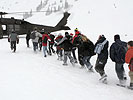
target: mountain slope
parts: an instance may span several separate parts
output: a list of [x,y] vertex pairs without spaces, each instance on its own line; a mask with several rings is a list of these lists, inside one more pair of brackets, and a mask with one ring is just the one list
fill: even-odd
[[[43,57],[43,53],[38,51],[39,52],[35,54],[32,49],[33,48],[26,48],[25,40],[24,38],[20,38],[20,42],[17,46],[17,52],[13,53],[10,51],[9,44],[6,39],[4,39],[0,40],[0,53],[1,57],[0,60],[1,64],[0,69],[0,99],[3,100],[36,100],[89,100],[87,99],[94,100],[132,100],[133,95],[132,91],[124,88],[118,87],[115,85],[118,81],[114,69],[114,64],[109,60],[105,70],[106,70],[108,77],[108,84],[102,84],[97,80],[101,77],[96,73],[90,73],[88,72],[84,69],[80,69],[78,63],[74,68],[69,62],[67,67],[62,65],[63,62],[57,60],[57,55],[49,56],[46,58]],[[94,66],[96,57],[91,58],[91,62]],[[128,72],[128,68],[129,67],[125,66],[126,70],[126,72]],[[126,83],[129,84],[129,81]],[[29,44],[32,45],[32,43]]]

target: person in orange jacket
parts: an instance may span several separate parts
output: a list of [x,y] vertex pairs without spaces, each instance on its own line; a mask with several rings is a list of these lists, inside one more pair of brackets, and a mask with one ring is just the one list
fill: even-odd
[[128,65],[129,63],[129,71],[130,69],[129,73],[130,81],[130,86],[127,88],[133,89],[133,41],[129,41],[127,45],[128,49],[127,54],[126,52],[125,61]]

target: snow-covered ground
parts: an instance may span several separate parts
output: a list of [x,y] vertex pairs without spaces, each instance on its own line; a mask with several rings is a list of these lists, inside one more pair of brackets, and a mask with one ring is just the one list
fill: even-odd
[[[105,69],[108,76],[108,84],[106,85],[99,82],[98,79],[101,77],[96,73],[89,73],[84,69],[80,69],[78,63],[74,68],[69,62],[69,66],[63,66],[61,61],[57,61],[57,55],[49,56],[46,58],[43,57],[43,53],[39,51],[36,55],[32,49],[32,43],[31,43],[31,48],[27,48],[26,45],[25,36],[21,36],[20,42],[17,46],[17,52],[13,54],[10,50],[10,46],[6,38],[0,40],[0,100],[89,100],[87,99],[94,100],[132,100],[133,96],[133,91],[123,88],[116,86],[116,83],[118,83],[118,79],[116,75],[115,70],[114,64],[109,58]],[[114,34],[120,34],[122,40],[127,42],[133,39],[133,33],[132,35],[133,30],[132,25],[133,27],[133,12],[132,14],[133,8],[133,0],[77,0],[75,3],[74,0],[68,0],[73,6],[69,11],[71,15],[68,20],[68,25],[73,29],[68,32],[74,32],[73,30],[77,27],[78,29],[95,43],[97,39],[100,34],[104,34],[109,41],[111,46]],[[9,11],[13,12],[18,11],[24,11],[22,10],[29,11],[32,7],[33,11],[40,2],[39,0],[28,0],[28,2],[33,2],[28,4],[26,0],[12,0],[12,2],[7,0],[1,0],[0,3],[1,5],[0,10],[5,11]],[[37,14],[26,20],[35,23],[53,26],[56,25],[63,16],[62,11],[60,12],[51,14],[50,16],[45,16],[43,13]],[[91,60],[91,64],[95,65],[96,57],[95,55]],[[128,67],[125,63],[125,69],[128,77]],[[126,84],[129,85],[129,76]],[[54,33],[59,33],[58,31]],[[54,0],[50,0],[54,2]]]
[[[0,57],[1,55],[0,62],[0,100],[89,100],[87,99],[94,100],[132,100],[133,96],[133,91],[129,90],[128,89],[116,86],[116,84],[118,80],[116,76],[114,68],[114,64],[109,60],[106,66],[106,70],[108,77],[108,84],[103,84],[98,81],[99,77],[99,76],[96,72],[94,73],[90,73],[88,72],[84,69],[80,69],[78,63],[74,68],[69,62],[69,66],[63,66],[62,64],[63,62],[57,60],[57,56],[55,55],[49,56],[46,58],[43,57],[43,53],[39,51],[36,53],[33,52],[32,47],[32,43],[30,43],[31,47],[32,48],[28,48],[26,47],[25,38],[20,37],[20,42],[17,46],[17,50],[15,54],[10,51],[10,46],[6,39],[4,39],[0,40]],[[96,58],[96,57],[91,58],[91,62],[94,66]],[[126,72],[128,72],[128,68],[126,64],[125,66]],[[129,84],[129,77],[128,80],[127,84]]]

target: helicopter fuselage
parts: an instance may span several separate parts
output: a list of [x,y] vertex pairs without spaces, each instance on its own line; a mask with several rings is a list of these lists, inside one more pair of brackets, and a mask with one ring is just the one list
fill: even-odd
[[24,20],[16,19],[12,17],[13,18],[0,18],[0,38],[3,38],[3,36],[8,35],[13,31],[14,31],[19,35],[27,34],[32,31],[33,31],[35,27],[40,31],[43,29],[46,31],[44,32],[52,32],[62,30],[69,30],[71,29],[67,26],[65,26],[67,23],[67,18],[71,15],[68,13],[64,13],[64,16],[57,25],[53,27],[54,26],[48,26],[36,24],[33,24]]

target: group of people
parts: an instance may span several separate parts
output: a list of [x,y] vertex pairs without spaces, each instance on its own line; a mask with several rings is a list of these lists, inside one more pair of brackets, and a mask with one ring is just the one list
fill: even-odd
[[[33,29],[35,30],[30,33],[32,34],[27,34],[26,38],[27,42],[27,47],[29,47],[29,39],[32,39],[33,45],[33,51],[34,49],[35,53],[38,48],[38,43],[41,51],[41,48],[43,48],[43,50],[44,57],[47,57],[47,55],[52,55],[52,51],[53,53],[57,53],[58,57],[58,61],[59,60],[63,61],[63,65],[65,66],[68,65],[67,60],[69,57],[71,65],[75,66],[75,64],[79,62],[79,63],[82,69],[83,68],[85,67],[89,72],[94,72],[94,68],[98,74],[99,72],[100,77],[99,81],[104,82],[102,83],[107,83],[107,74],[106,74],[104,69],[108,59],[108,52],[110,53],[110,57],[113,62],[115,62],[115,69],[119,80],[119,84],[118,85],[125,87],[126,85],[127,75],[126,77],[125,71],[123,66],[125,62],[128,64],[129,64],[129,68],[130,84],[128,87],[128,88],[133,89],[133,41],[130,41],[127,43],[123,41],[121,41],[120,37],[118,34],[114,36],[114,43],[111,45],[110,50],[108,50],[109,46],[109,42],[104,35],[100,35],[96,43],[95,44],[83,34],[76,28],[74,31],[75,31],[75,34],[65,32],[65,36],[64,37],[61,33],[56,37],[52,34],[43,30],[40,32],[37,31],[37,29]],[[9,36],[8,40],[11,42],[11,47],[12,51],[14,48],[14,53],[16,50],[16,42],[17,44],[19,40],[17,34],[14,32],[12,32]],[[90,61],[91,57],[95,55],[98,54],[95,66],[92,65]],[[75,52],[77,48],[78,54],[78,60],[77,58]],[[53,47],[54,45],[56,48],[56,52]]]

